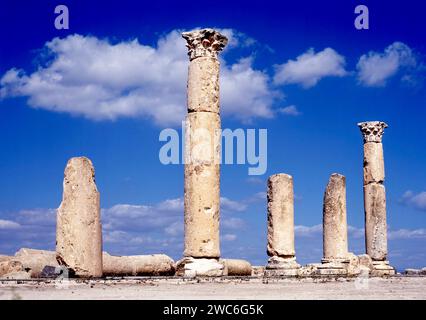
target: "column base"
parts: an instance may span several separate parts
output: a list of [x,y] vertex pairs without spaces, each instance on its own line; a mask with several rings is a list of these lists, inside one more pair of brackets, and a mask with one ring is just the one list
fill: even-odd
[[348,268],[349,260],[347,259],[322,259],[322,263],[317,265],[317,269],[315,273],[316,275],[335,276],[346,276],[348,273]]
[[176,267],[176,275],[186,277],[219,277],[224,275],[224,265],[218,261],[220,259],[212,258],[203,258],[185,257],[178,261]]
[[375,276],[379,277],[384,276],[391,276],[396,274],[396,272],[395,268],[389,265],[389,261],[374,261],[373,259],[372,264],[371,276]]
[[296,261],[296,257],[286,258],[276,256],[272,256],[274,257],[269,258],[264,273],[265,277],[284,276],[298,276],[299,274],[300,265]]

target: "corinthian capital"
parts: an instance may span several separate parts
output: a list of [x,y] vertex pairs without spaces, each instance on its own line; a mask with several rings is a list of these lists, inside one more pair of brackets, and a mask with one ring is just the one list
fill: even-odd
[[223,50],[227,43],[228,43],[228,39],[223,35],[213,29],[202,29],[189,32],[182,33],[182,37],[187,41],[186,47],[188,48],[188,55],[191,61],[192,60],[198,57],[211,57],[216,58],[219,51]]
[[388,126],[385,122],[377,121],[371,121],[369,122],[364,122],[358,123],[358,127],[359,126],[363,136],[364,142],[364,143],[371,142],[375,142],[380,143],[382,142],[382,138],[384,131],[384,129],[388,127]]

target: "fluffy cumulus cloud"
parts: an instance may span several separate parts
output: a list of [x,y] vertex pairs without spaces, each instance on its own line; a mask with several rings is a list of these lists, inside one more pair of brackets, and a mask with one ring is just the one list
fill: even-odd
[[412,75],[410,75],[410,69],[417,65],[416,58],[411,48],[401,42],[394,42],[385,49],[384,52],[376,52],[372,51],[366,54],[361,56],[357,64],[358,78],[359,83],[365,86],[385,86],[388,79],[398,73],[398,71],[403,70],[405,74],[402,79],[405,81],[412,81]]
[[417,194],[412,191],[408,190],[403,195],[400,200],[401,203],[411,206],[419,210],[426,211],[426,191],[421,192],[417,193]]
[[[0,96],[4,98],[18,96],[28,97],[28,106],[59,112],[64,112],[96,120],[115,119],[121,117],[142,117],[150,119],[161,125],[177,125],[183,119],[186,107],[186,85],[188,61],[186,48],[179,31],[175,30],[160,38],[155,46],[145,45],[136,40],[112,43],[105,39],[99,39],[93,36],[71,35],[65,38],[56,38],[46,43],[42,57],[48,56],[33,74],[14,68],[6,72],[0,79]],[[229,65],[223,60],[221,73],[221,102],[223,114],[234,116],[243,120],[249,120],[255,117],[273,117],[272,105],[278,94],[271,89],[269,77],[263,72],[252,68],[252,58],[242,58],[234,64]],[[221,30],[230,38],[227,50],[253,45],[254,40],[230,29]]]
[[294,60],[290,60],[283,64],[276,66],[274,80],[275,84],[299,84],[306,88],[314,86],[323,78],[332,76],[339,77],[344,77],[347,73],[345,69],[345,58],[341,55],[331,48],[327,48],[317,53],[312,48],[300,55]]

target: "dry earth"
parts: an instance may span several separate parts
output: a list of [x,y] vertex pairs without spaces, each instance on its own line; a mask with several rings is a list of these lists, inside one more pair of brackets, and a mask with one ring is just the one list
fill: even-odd
[[60,281],[0,281],[0,299],[4,300],[13,299],[141,299],[145,300],[154,299],[192,300],[203,299],[342,299],[426,299],[426,277],[418,277],[398,276],[392,278],[348,279],[326,279],[322,278],[314,279],[291,279],[233,278],[211,279],[155,278],[133,278],[84,281],[80,280]]

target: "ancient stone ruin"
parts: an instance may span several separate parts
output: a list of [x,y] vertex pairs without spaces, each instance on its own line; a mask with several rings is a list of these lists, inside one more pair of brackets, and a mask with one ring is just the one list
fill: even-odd
[[364,122],[358,124],[363,135],[364,147],[364,195],[366,252],[372,258],[374,268],[373,273],[380,275],[385,274],[391,275],[395,273],[394,268],[390,266],[387,260],[387,234],[386,211],[386,196],[384,184],[385,177],[384,162],[382,139],[384,133],[384,129],[388,127],[386,123],[378,121]]
[[270,257],[264,274],[271,276],[283,275],[290,276],[294,276],[298,274],[298,270],[300,266],[296,261],[294,239],[294,201],[293,178],[285,174],[277,174],[271,176],[268,181],[267,203],[268,215],[268,236],[267,253]]
[[187,277],[206,276],[261,276],[272,277],[355,276],[365,272],[374,276],[388,276],[396,273],[387,260],[387,245],[385,180],[382,138],[386,124],[378,121],[358,123],[364,138],[364,194],[366,254],[356,256],[348,251],[347,215],[346,208],[346,177],[336,173],[331,175],[324,194],[323,215],[323,258],[321,262],[301,267],[296,261],[294,227],[294,200],[293,177],[282,173],[269,176],[267,188],[267,253],[269,257],[266,267],[252,267],[249,262],[238,259],[221,259],[219,235],[220,207],[220,133],[221,124],[219,101],[219,66],[218,54],[227,44],[227,37],[212,29],[203,29],[181,34],[187,43],[189,60],[185,146],[184,193],[184,247],[183,258],[176,263],[169,257],[163,254],[126,256],[114,256],[102,251],[102,238],[100,196],[95,183],[94,167],[89,159],[84,157],[71,158],[66,165],[63,186],[63,199],[57,211],[56,252],[22,248],[13,256],[0,256],[0,277],[14,279],[49,277],[56,276],[65,271],[71,276],[86,278],[133,276],[171,276],[175,275]]
[[187,93],[188,101],[188,113],[186,118],[185,157],[185,183],[184,198],[185,242],[184,257],[178,264],[178,269],[181,274],[188,275],[198,275],[219,276],[223,275],[223,265],[219,262],[220,254],[219,231],[220,205],[220,137],[219,133],[221,126],[219,100],[219,62],[217,55],[227,44],[227,37],[210,28],[181,34],[187,42],[189,64]]
[[98,277],[102,276],[102,235],[100,209],[100,196],[95,183],[95,172],[91,161],[85,157],[77,157],[69,160],[66,166],[65,170],[63,186],[63,200],[57,212],[56,257],[59,263],[73,270],[77,276],[86,277]]

